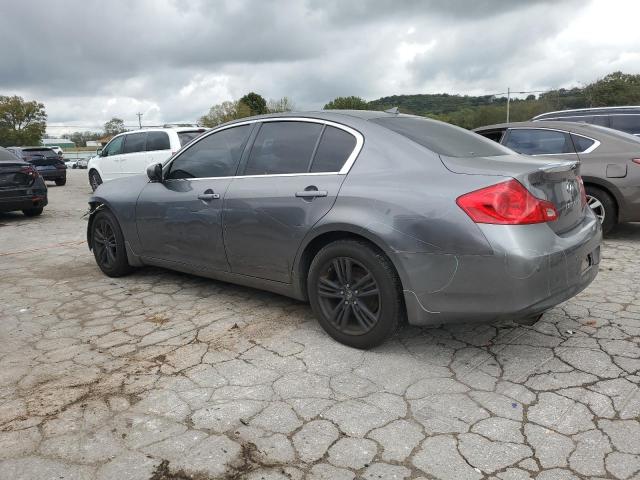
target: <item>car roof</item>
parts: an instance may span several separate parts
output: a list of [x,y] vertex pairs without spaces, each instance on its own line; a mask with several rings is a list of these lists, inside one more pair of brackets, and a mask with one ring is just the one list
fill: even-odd
[[0,147],[0,162],[22,163],[27,163],[20,159],[15,155],[8,150],[6,148]]
[[618,113],[616,114],[633,113],[640,113],[640,106],[610,106],[606,107],[595,107],[561,110],[542,113],[532,118],[532,120],[540,119],[543,117],[555,115],[568,116],[572,116],[572,114],[588,113],[592,112],[595,114]]
[[119,133],[117,136],[127,134],[137,133],[158,132],[164,132],[171,131],[179,133],[183,132],[204,131],[208,129],[204,127],[148,127],[144,128],[138,129]]
[[38,150],[54,150],[50,147],[40,146],[24,146],[18,147],[15,146],[11,147],[7,147],[13,149],[17,149],[29,151]]

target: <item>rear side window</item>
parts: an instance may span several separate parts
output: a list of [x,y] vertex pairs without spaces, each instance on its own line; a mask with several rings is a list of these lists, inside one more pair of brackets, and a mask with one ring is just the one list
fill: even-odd
[[312,154],[323,126],[319,123],[305,122],[284,121],[282,122],[267,122],[263,123],[253,145],[245,170],[244,175],[254,175],[304,173],[308,172]]
[[178,136],[181,147],[185,145],[206,131],[203,130],[201,131],[188,131],[178,132]]
[[339,172],[346,161],[353,151],[356,145],[356,140],[353,135],[343,130],[331,126],[327,126],[323,134],[311,166],[311,172]]
[[579,154],[587,150],[594,145],[595,141],[593,140],[579,135],[571,134],[572,139],[576,150]]
[[568,133],[554,130],[532,129],[510,129],[507,134],[505,145],[519,153],[530,155],[558,154],[567,153],[575,153]]
[[146,140],[146,151],[169,150],[171,149],[169,135],[165,132],[148,132]]
[[421,145],[438,154],[454,157],[476,157],[505,155],[514,153],[490,140],[470,131],[442,122],[427,119],[411,117],[385,117],[372,119],[373,122],[383,126]]
[[122,153],[131,153],[140,152],[145,150],[146,137],[147,133],[134,133],[132,134],[125,135],[124,146]]
[[210,135],[189,147],[172,162],[167,178],[173,179],[219,177],[234,176],[243,150],[251,129],[251,124],[237,127],[229,128]]
[[640,134],[640,115],[610,115],[610,124],[611,128],[623,131],[628,133],[635,134]]

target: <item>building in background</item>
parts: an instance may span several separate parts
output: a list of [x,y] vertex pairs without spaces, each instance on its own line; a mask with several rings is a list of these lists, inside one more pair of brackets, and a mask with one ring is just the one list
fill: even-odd
[[49,147],[58,146],[63,149],[70,148],[75,148],[76,146],[74,142],[68,139],[60,138],[42,138],[42,146]]

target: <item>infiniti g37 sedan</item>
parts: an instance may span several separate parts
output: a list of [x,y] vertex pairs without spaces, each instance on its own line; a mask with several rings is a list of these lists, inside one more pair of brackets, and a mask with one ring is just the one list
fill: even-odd
[[87,238],[99,267],[108,276],[122,276],[138,266],[153,265],[250,286],[309,301],[322,327],[336,340],[358,348],[369,348],[386,340],[405,317],[411,325],[532,318],[583,290],[597,275],[602,226],[588,207],[577,162],[540,160],[518,154],[480,135],[440,122],[402,114],[366,111],[330,111],[253,117],[225,124],[201,136],[162,164],[150,165],[145,176],[133,176],[102,184],[91,198]]

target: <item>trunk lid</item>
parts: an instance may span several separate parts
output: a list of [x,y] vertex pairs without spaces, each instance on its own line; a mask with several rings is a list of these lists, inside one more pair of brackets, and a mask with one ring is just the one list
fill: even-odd
[[14,163],[8,162],[0,162],[0,190],[11,190],[17,188],[30,186],[33,182],[33,177],[24,172],[24,170],[27,164],[18,161]]
[[575,161],[565,161],[551,162],[547,159],[540,159],[523,155],[514,154],[497,156],[466,158],[441,156],[442,161],[446,168],[455,173],[470,175],[488,175],[509,178],[514,178],[527,188],[534,196],[552,202],[557,210],[558,216],[557,220],[548,223],[551,229],[560,234],[570,230],[581,222],[585,214],[581,196],[581,187],[578,179],[579,173],[579,163]]

